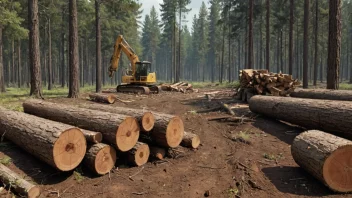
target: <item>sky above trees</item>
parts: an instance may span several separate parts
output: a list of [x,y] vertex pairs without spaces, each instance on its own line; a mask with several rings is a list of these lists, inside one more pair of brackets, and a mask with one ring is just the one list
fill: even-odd
[[[188,28],[190,28],[192,27],[192,23],[193,17],[194,15],[199,13],[199,8],[201,7],[202,1],[200,0],[192,0],[190,5],[189,5],[186,7],[193,9],[188,13],[186,15],[186,19]],[[160,10],[160,4],[164,1],[162,0],[139,0],[139,2],[143,4],[142,7],[143,10],[142,17],[144,20],[145,15],[150,13],[150,9],[154,6],[158,12],[159,14]],[[206,2],[208,1],[203,1]],[[206,4],[208,5],[207,2]],[[160,19],[160,16],[159,17]]]

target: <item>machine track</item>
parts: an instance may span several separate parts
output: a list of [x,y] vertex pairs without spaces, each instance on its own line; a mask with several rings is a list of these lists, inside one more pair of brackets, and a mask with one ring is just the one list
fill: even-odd
[[136,93],[149,95],[150,93],[150,91],[149,87],[140,85],[121,85],[117,86],[117,92],[130,93]]

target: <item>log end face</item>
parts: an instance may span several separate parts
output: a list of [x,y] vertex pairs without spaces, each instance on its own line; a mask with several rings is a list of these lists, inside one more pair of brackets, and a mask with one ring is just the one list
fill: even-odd
[[85,137],[84,136],[81,130],[77,128],[71,128],[61,133],[59,137],[56,141],[53,147],[53,156],[54,162],[57,168],[62,171],[69,171],[74,169],[75,168],[80,164],[83,159],[85,155],[87,146]]
[[352,175],[352,145],[348,145],[339,148],[332,153],[326,160],[323,167],[323,176],[325,181],[329,188],[330,188],[334,191],[345,193],[352,192],[352,179],[351,181]]
[[114,166],[116,161],[116,152],[114,148],[108,145],[107,145],[97,153],[95,160],[95,165],[96,173],[100,175],[104,175],[108,173]]
[[117,130],[116,137],[116,143],[117,147],[120,151],[125,152],[133,148],[137,142],[139,137],[140,129],[139,125],[136,119],[132,117],[127,117],[119,126]]
[[107,97],[107,101],[110,105],[111,104],[115,103],[116,99],[117,98],[113,95],[108,95]]
[[198,135],[197,135],[193,137],[192,140],[192,148],[196,149],[196,147],[197,149],[200,144],[200,139]]
[[155,118],[153,114],[151,112],[147,112],[143,114],[142,119],[142,126],[143,130],[147,132],[151,131],[154,127],[155,122]]
[[35,198],[39,197],[40,193],[40,188],[38,186],[34,186],[30,189],[29,189],[27,194],[28,196],[28,198]]
[[94,143],[101,143],[103,138],[102,134],[99,132],[98,132],[94,135],[93,139]]
[[150,154],[150,150],[148,145],[146,144],[144,144],[140,146],[139,147],[135,153],[135,163],[137,166],[141,166],[148,162],[149,156]]
[[183,138],[184,132],[184,126],[183,122],[181,118],[177,116],[174,116],[169,122],[166,133],[167,145],[168,143],[169,147],[174,148],[180,145],[181,142]]

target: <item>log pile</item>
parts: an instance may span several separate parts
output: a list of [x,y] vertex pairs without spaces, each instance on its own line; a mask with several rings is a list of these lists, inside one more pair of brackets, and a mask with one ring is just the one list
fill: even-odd
[[189,93],[198,92],[198,90],[197,89],[193,89],[192,84],[185,82],[177,82],[179,83],[169,84],[163,84],[161,85],[161,89],[164,91],[171,91],[185,93]]
[[264,95],[269,94],[275,96],[287,96],[294,91],[295,88],[300,84],[297,79],[293,79],[291,75],[279,73],[272,73],[267,70],[260,70],[247,69],[243,70],[240,70],[239,74],[240,82],[240,90],[238,94],[238,98],[248,102],[250,98],[254,95]]

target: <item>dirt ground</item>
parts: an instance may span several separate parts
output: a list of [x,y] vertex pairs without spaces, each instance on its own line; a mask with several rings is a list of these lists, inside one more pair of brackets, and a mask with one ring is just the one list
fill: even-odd
[[[84,198],[95,197],[109,198],[136,197],[188,197],[192,198],[209,196],[217,198],[226,197],[352,197],[352,195],[343,195],[335,194],[299,167],[294,161],[290,153],[290,145],[296,135],[304,130],[304,129],[274,120],[254,115],[249,110],[247,105],[233,99],[230,94],[231,90],[223,90],[230,92],[219,99],[215,98],[209,101],[204,96],[204,92],[215,91],[209,88],[201,89],[199,93],[186,94],[165,92],[160,94],[147,96],[127,94],[118,94],[120,99],[133,101],[129,103],[116,102],[114,106],[124,106],[136,108],[143,108],[166,113],[180,115],[184,121],[186,131],[190,131],[199,135],[201,139],[201,145],[198,150],[182,149],[176,159],[167,158],[163,163],[149,162],[142,167],[127,167],[122,165],[113,170],[110,174],[100,177],[93,176],[83,167],[79,167],[73,172],[62,173],[41,162],[14,145],[6,141],[0,144],[0,158],[7,154],[12,160],[9,167],[19,173],[25,178],[39,184],[42,190],[41,197],[64,197],[71,198],[80,197]],[[241,124],[235,122],[213,121],[207,121],[207,117],[226,115],[226,112],[195,113],[196,110],[211,108],[217,105],[218,100],[240,107],[235,111],[238,116],[243,115],[253,117],[255,121]],[[82,103],[90,103],[85,94],[79,99],[56,98],[49,101],[75,105]],[[0,193],[0,197],[12,197],[11,193],[4,190]],[[131,181],[128,177],[137,173]]]

